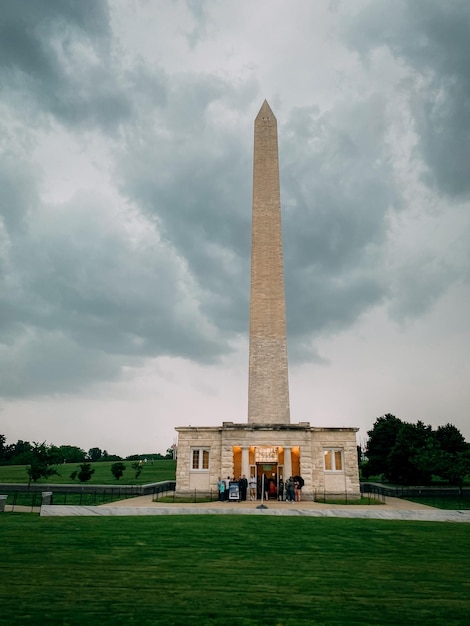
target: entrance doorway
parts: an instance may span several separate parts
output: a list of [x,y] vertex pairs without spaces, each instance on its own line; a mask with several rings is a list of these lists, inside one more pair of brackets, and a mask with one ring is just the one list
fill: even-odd
[[266,495],[263,495],[262,490],[264,481],[264,490],[268,497],[268,498],[277,499],[278,495],[278,483],[279,479],[278,470],[278,463],[257,463],[257,498],[259,499],[266,498]]

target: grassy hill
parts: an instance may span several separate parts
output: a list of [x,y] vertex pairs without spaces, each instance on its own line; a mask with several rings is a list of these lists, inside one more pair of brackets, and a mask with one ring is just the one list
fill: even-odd
[[[126,466],[126,470],[120,480],[116,480],[112,474],[110,469],[115,461],[90,463],[95,472],[89,482],[83,484],[96,484],[114,485],[125,484],[138,485],[167,480],[175,480],[176,461],[166,459],[143,463],[141,475],[135,479],[135,471],[132,467],[132,461],[122,461]],[[82,484],[77,480],[71,480],[70,475],[79,468],[77,463],[53,466],[59,473],[46,479],[39,479],[36,484]],[[13,465],[11,466],[0,466],[0,483],[28,483],[28,476],[26,470],[27,465]]]

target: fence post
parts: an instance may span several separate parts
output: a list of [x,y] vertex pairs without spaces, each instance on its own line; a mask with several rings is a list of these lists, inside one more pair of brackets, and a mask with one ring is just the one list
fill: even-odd
[[51,505],[52,503],[52,499],[53,493],[49,491],[45,492],[42,492],[41,495],[41,504],[44,505]]
[[0,512],[4,512],[6,503],[8,496],[9,495],[0,495]]

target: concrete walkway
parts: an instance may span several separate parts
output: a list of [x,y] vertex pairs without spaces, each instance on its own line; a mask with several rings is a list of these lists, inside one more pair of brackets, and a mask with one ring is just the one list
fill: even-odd
[[19,512],[36,513],[40,513],[40,507],[35,507],[19,505],[12,505],[6,504],[4,512]]
[[98,506],[70,506],[54,505],[41,507],[41,516],[107,516],[178,515],[225,514],[327,517],[429,521],[456,522],[470,522],[470,511],[443,510],[403,500],[398,498],[386,497],[384,505],[334,505],[308,501],[297,503],[280,502],[272,500],[265,504],[266,508],[260,508],[261,501],[233,502],[181,503],[167,503],[153,502],[151,494],[115,502],[110,504]]
[[[434,508],[425,505],[404,500],[399,498],[389,497],[385,497],[385,504],[375,505],[337,505],[306,500],[298,503],[289,503],[284,501],[270,500],[262,503],[270,509],[282,510],[291,509],[305,509],[309,510],[324,509],[329,509],[334,510],[339,508],[343,508],[368,509],[373,508],[408,509],[435,510]],[[199,503],[181,503],[177,502],[171,503],[166,502],[152,501],[153,495],[148,495],[116,501],[102,506],[146,507],[150,506],[155,507],[190,507],[205,508],[224,507],[248,509],[255,509],[262,504],[260,500],[255,501],[235,502],[218,502],[218,501]]]

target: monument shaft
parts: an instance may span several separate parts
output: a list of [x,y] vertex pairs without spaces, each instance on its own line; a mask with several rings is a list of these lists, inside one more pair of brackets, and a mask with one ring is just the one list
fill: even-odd
[[342,492],[352,499],[359,500],[360,492],[356,438],[357,428],[333,428],[311,427],[309,422],[290,423],[284,282],[277,132],[277,121],[265,100],[255,120],[254,139],[250,337],[248,423],[223,422],[222,426],[209,426],[179,427],[176,478],[176,493],[186,497],[196,492],[209,495],[218,489],[217,476],[253,476],[259,487],[257,497],[265,496],[261,492],[266,479],[276,478],[276,489],[280,488],[278,480],[298,475],[304,477],[305,483],[302,493],[305,499],[312,499],[315,493],[329,494],[333,497]]
[[277,121],[266,100],[256,117],[254,127],[254,149],[251,274],[249,368],[248,422],[260,424],[290,424],[284,278],[283,265],[277,127]]

